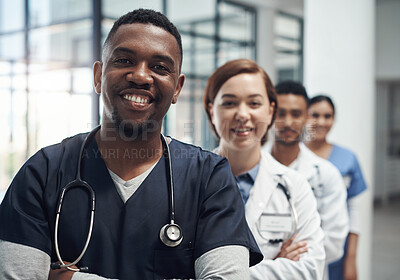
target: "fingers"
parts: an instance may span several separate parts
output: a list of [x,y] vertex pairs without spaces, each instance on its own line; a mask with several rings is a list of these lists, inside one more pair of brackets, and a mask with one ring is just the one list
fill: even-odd
[[293,244],[292,243],[294,238],[291,238],[282,245],[281,250],[277,257],[286,258],[294,261],[298,261],[300,259],[301,255],[302,254],[308,252],[308,250],[307,241],[300,241]]
[[286,258],[296,261],[298,261],[300,258],[301,254],[308,252],[308,248],[307,243],[306,241],[300,241],[286,248],[287,251]]
[[297,236],[297,234],[296,234],[288,240],[282,244],[281,251],[285,249],[292,244],[292,243]]

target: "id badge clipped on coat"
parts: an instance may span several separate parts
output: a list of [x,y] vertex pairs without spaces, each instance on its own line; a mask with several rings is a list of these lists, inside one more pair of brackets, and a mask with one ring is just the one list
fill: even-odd
[[292,218],[290,214],[265,213],[263,213],[260,218],[259,226],[259,230],[262,232],[281,232],[288,233],[292,231]]

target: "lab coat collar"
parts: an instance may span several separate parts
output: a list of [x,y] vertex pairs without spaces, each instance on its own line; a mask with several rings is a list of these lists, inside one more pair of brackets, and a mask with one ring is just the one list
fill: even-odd
[[[291,169],[297,170],[301,173],[305,172],[306,173],[310,170],[312,171],[318,163],[316,159],[317,156],[310,150],[309,150],[303,142],[300,142],[299,145],[300,150],[298,155],[296,159],[288,166]],[[271,153],[274,142],[273,141],[269,141],[264,145],[263,150],[264,151],[269,153],[270,154]],[[306,176],[310,174],[302,174]],[[271,157],[276,161],[272,156]]]
[[285,167],[278,162],[268,153],[262,150],[261,155],[260,164],[260,168],[253,187],[250,192],[249,198],[246,204],[246,218],[249,225],[255,225],[269,201],[272,194],[275,190],[280,176],[282,176],[285,172],[286,167]]
[[309,182],[315,176],[316,168],[316,166],[319,166],[319,162],[320,162],[319,158],[301,142],[300,144],[299,142],[300,151],[296,160],[292,162],[288,167],[298,171],[304,175],[307,179]]

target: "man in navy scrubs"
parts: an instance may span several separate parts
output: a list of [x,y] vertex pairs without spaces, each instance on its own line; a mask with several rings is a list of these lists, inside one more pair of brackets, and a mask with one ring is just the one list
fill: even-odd
[[[86,134],[77,135],[55,145],[43,148],[28,160],[15,177],[0,207],[0,279],[170,279],[174,278],[227,279],[248,279],[248,266],[260,262],[262,257],[245,221],[244,208],[227,160],[198,148],[167,137],[164,145],[161,136],[162,121],[171,104],[176,103],[186,77],[181,73],[182,51],[181,38],[175,26],[162,14],[149,10],[138,9],[125,15],[115,22],[104,44],[102,61],[94,64],[94,86],[97,93],[101,95],[104,106],[100,128],[87,143],[82,158],[78,157]],[[94,190],[96,197],[96,207],[92,237],[83,258],[73,267],[88,267],[87,272],[74,272],[65,268],[50,270],[50,263],[58,261],[54,239],[57,202],[60,190],[76,178],[79,161],[81,176]],[[73,262],[80,254],[87,238],[90,218],[89,195],[84,188],[73,188],[65,195],[58,225],[58,247],[63,261]],[[172,248],[160,239],[160,230],[171,221],[171,195],[175,206],[175,222],[182,229],[183,239]],[[173,197],[170,186],[170,173],[171,168],[174,192]],[[170,150],[171,167],[168,161],[167,144]]]

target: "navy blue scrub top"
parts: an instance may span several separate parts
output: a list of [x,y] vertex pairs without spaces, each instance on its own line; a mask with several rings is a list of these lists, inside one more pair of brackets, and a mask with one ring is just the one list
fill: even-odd
[[[96,141],[92,140],[87,147],[82,159],[82,178],[91,185],[96,194],[96,210],[92,238],[85,254],[78,266],[88,266],[90,272],[109,278],[132,279],[195,278],[194,261],[205,252],[221,246],[230,245],[242,245],[250,249],[250,265],[254,265],[262,260],[262,255],[246,223],[243,203],[227,160],[195,146],[172,140],[170,146],[175,193],[175,222],[181,226],[184,238],[181,244],[173,248],[168,247],[161,242],[159,237],[160,229],[169,222],[169,207],[166,160],[163,156],[142,184],[124,205],[116,189],[98,149]],[[44,148],[28,160],[15,177],[0,207],[0,239],[37,248],[50,255],[52,262],[57,260],[54,248],[54,227],[56,207],[60,189],[71,181],[75,179],[80,147],[86,134],[81,134],[64,140],[62,143]],[[65,196],[60,218],[58,236],[61,255],[65,261],[73,261],[78,257],[86,240],[90,221],[89,202],[89,194],[83,189],[70,189]],[[123,156],[130,156],[132,151],[127,151]]]

